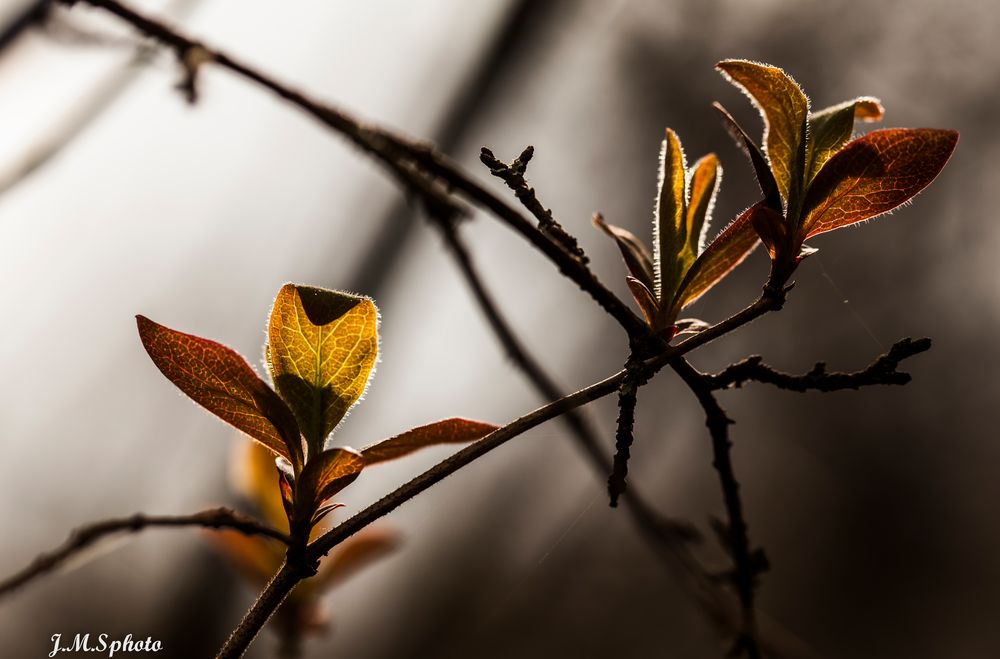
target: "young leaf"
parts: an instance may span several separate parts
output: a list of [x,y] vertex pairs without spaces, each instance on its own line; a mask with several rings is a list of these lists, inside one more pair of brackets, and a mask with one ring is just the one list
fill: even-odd
[[743,260],[756,246],[759,242],[757,234],[753,227],[752,216],[762,208],[767,208],[766,202],[762,201],[747,209],[724,229],[708,246],[691,267],[680,287],[673,303],[671,312],[674,317],[682,309],[696,300]]
[[653,230],[654,296],[661,307],[665,297],[672,296],[683,274],[680,256],[686,241],[684,211],[686,200],[686,166],[684,154],[679,140],[675,132],[668,128],[661,146],[659,172]]
[[361,453],[367,466],[399,458],[425,447],[445,444],[466,443],[480,439],[497,429],[497,425],[460,418],[450,418],[415,428],[365,448]]
[[871,218],[894,209],[910,199],[933,181],[947,162],[957,145],[958,133],[952,130],[924,129],[886,129],[871,132],[851,142],[830,159],[811,185],[804,202],[802,236],[806,238]]
[[268,361],[276,387],[295,415],[311,452],[319,452],[323,448],[326,438],[364,392],[377,357],[377,310],[370,299],[336,291],[286,284],[278,294],[271,313],[268,332]]
[[740,149],[744,152],[751,162],[764,199],[771,208],[780,213],[782,209],[781,198],[776,182],[765,157],[756,143],[752,140],[741,126],[721,104],[715,102],[711,105],[720,115],[724,127]]
[[295,518],[301,521],[315,522],[314,515],[325,501],[335,495],[358,477],[365,466],[365,460],[360,453],[347,447],[326,450],[310,458],[300,476],[295,488]]
[[140,339],[153,362],[164,375],[194,401],[221,419],[250,436],[278,455],[298,466],[302,465],[302,457],[299,431],[292,413],[278,395],[257,375],[249,364],[236,352],[218,343],[170,329],[140,315],[136,317]]
[[765,124],[764,137],[764,148],[780,191],[785,200],[803,182],[799,179],[804,167],[804,155],[808,109],[808,99],[794,80],[778,67],[742,60],[724,60],[716,66],[732,82],[743,90],[751,99],[761,114]]
[[647,324],[652,328],[657,321],[658,311],[658,306],[651,291],[640,281],[634,277],[626,276],[626,281],[633,296],[642,313]]
[[339,584],[360,570],[396,550],[401,543],[398,533],[379,528],[367,527],[360,532],[341,543],[321,565],[314,581],[314,586],[321,592]]
[[645,246],[636,236],[629,231],[614,225],[607,224],[601,214],[597,213],[593,218],[593,224],[616,241],[630,274],[651,291],[654,287],[654,271],[652,258]]
[[884,112],[879,100],[872,97],[861,97],[809,114],[809,142],[807,152],[807,183],[813,179],[827,161],[852,137],[855,120],[870,122],[882,120]]
[[686,221],[687,246],[684,270],[686,271],[704,248],[708,228],[715,199],[722,180],[722,168],[715,154],[708,154],[697,161],[693,168],[690,179],[690,198],[688,203]]

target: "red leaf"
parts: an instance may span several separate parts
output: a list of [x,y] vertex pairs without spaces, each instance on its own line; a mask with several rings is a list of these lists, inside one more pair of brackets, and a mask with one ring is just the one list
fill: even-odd
[[936,178],[953,153],[959,138],[957,131],[933,129],[886,129],[874,131],[851,142],[830,159],[817,176],[806,195],[801,235],[805,238],[878,216],[895,208],[912,198]]
[[759,209],[766,207],[766,202],[762,201],[746,210],[723,230],[709,245],[692,266],[681,285],[673,306],[673,316],[706,292],[735,267],[760,243],[757,234],[753,226],[752,217]]
[[365,462],[369,465],[399,458],[422,448],[436,445],[473,442],[495,431],[499,426],[487,423],[460,418],[450,418],[415,428],[370,446],[362,450]]
[[299,431],[291,411],[272,389],[256,374],[252,368],[238,353],[216,342],[173,330],[139,315],[137,321],[140,338],[152,361],[164,375],[194,401],[221,419],[247,434],[278,455],[297,465],[301,465],[302,459]]
[[360,474],[366,463],[361,454],[349,447],[329,449],[310,457],[295,487],[295,518],[301,522],[313,522],[315,514],[323,502],[335,495],[356,479]]
[[627,276],[626,281],[633,296],[642,312],[647,324],[653,328],[658,318],[658,306],[649,288],[636,278]]

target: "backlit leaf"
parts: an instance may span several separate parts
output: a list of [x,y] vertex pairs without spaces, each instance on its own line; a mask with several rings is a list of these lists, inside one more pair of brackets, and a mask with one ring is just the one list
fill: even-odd
[[466,443],[478,440],[496,430],[498,426],[492,424],[460,418],[450,418],[412,429],[363,449],[361,453],[366,464],[370,465],[399,458],[426,447],[447,444]]
[[364,568],[396,550],[400,546],[401,541],[398,533],[379,528],[367,527],[357,534],[349,538],[339,545],[322,564],[314,580],[316,588],[321,592],[337,585]]
[[268,360],[276,388],[292,410],[312,453],[322,450],[327,437],[364,392],[377,357],[377,310],[370,299],[337,291],[287,284],[279,292],[271,313],[268,331]]
[[251,583],[262,586],[270,580],[283,562],[287,547],[275,539],[258,536],[250,536],[234,531],[229,530],[210,534],[209,539]]
[[692,169],[689,186],[690,190],[686,219],[687,229],[687,259],[685,271],[705,247],[706,233],[711,219],[711,214],[722,177],[722,169],[716,154],[708,154],[697,161]]
[[881,120],[884,112],[879,100],[871,97],[861,97],[809,114],[809,142],[807,152],[807,182],[812,180],[828,160],[852,137],[855,120],[870,122]]
[[252,503],[258,516],[269,525],[283,532],[288,533],[287,505],[283,500],[281,493],[287,478],[280,478],[274,454],[254,442],[239,446],[239,452],[234,453],[232,463],[233,480],[240,493]]
[[752,223],[752,215],[761,208],[766,208],[766,202],[761,201],[747,209],[724,229],[708,246],[689,270],[673,304],[672,313],[675,317],[679,311],[696,300],[742,261],[759,243],[758,237]]
[[651,291],[641,282],[633,277],[626,276],[626,281],[634,298],[639,306],[648,325],[653,327],[657,321],[658,313],[658,306]]
[[743,60],[725,60],[716,65],[729,80],[741,88],[751,99],[760,112],[764,121],[764,149],[780,191],[785,200],[789,199],[790,193],[802,184],[800,177],[804,167],[804,155],[808,109],[808,99],[794,80],[778,67]]
[[153,362],[164,375],[194,401],[215,415],[258,441],[277,455],[285,458],[300,466],[302,459],[299,432],[292,413],[278,395],[256,374],[251,366],[236,352],[216,342],[173,330],[139,315],[137,321],[140,339]]
[[719,113],[724,126],[738,146],[747,156],[751,162],[763,197],[770,207],[779,212],[782,210],[781,198],[777,184],[771,171],[766,158],[759,147],[739,124],[721,104],[716,102],[711,105]]
[[950,130],[926,129],[886,129],[872,132],[849,143],[828,161],[811,186],[805,200],[802,234],[805,238],[868,219],[889,211],[909,200],[929,184],[946,164],[957,144],[958,132]]
[[300,521],[313,521],[313,517],[323,502],[335,495],[358,477],[365,466],[365,460],[360,453],[347,447],[329,449],[310,457],[295,486],[295,518]]
[[629,231],[617,226],[606,223],[601,214],[594,214],[593,224],[615,240],[621,252],[627,267],[632,276],[643,283],[651,292],[654,287],[654,272],[652,258],[645,246],[636,236]]
[[686,165],[683,151],[676,133],[668,128],[661,146],[657,192],[653,231],[654,295],[659,303],[666,297],[672,296],[680,279],[683,275],[681,255],[686,239],[685,233],[686,227],[684,215],[686,184]]

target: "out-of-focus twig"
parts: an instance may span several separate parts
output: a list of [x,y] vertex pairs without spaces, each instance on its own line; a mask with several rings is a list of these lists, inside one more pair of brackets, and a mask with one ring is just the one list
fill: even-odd
[[587,293],[630,334],[641,332],[644,327],[642,320],[596,278],[594,274],[562,245],[545,234],[516,209],[486,189],[429,144],[412,140],[380,127],[364,123],[339,108],[320,102],[227,54],[181,34],[164,23],[137,12],[114,0],[58,0],[67,5],[86,4],[112,13],[149,37],[172,49],[182,63],[191,49],[197,49],[205,62],[217,65],[269,91],[300,109],[343,136],[384,165],[404,187],[419,198],[433,213],[461,215],[465,210],[452,199],[451,192],[457,192],[474,204],[491,212],[504,223],[519,233],[551,260],[562,273]]
[[54,570],[79,553],[105,537],[124,532],[134,533],[149,528],[178,527],[199,527],[220,530],[234,530],[244,534],[268,537],[289,544],[289,539],[287,535],[252,518],[223,507],[219,507],[187,515],[154,516],[136,514],[129,517],[106,520],[93,523],[75,529],[60,547],[37,556],[32,563],[19,572],[0,582],[0,596],[5,595]]
[[713,455],[713,465],[718,475],[728,519],[720,529],[726,551],[732,558],[734,565],[731,578],[739,598],[742,612],[742,629],[736,640],[733,653],[745,654],[750,659],[758,659],[762,656],[757,640],[754,616],[754,598],[757,575],[767,566],[761,550],[752,551],[739,491],[739,486],[732,463],[728,428],[733,422],[718,403],[709,380],[694,369],[683,357],[673,360],[670,364],[693,392],[704,410],[712,443]]

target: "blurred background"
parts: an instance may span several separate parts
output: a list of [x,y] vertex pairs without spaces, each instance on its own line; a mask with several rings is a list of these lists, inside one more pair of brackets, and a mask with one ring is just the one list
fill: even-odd
[[[589,224],[594,210],[648,240],[659,142],[665,125],[679,132],[690,160],[714,150],[727,170],[715,212],[716,229],[757,198],[751,171],[708,107],[718,99],[758,136],[760,121],[743,96],[712,69],[718,59],[740,56],[784,66],[821,107],[866,93],[883,99],[887,126],[957,127],[963,136],[953,161],[916,203],[874,223],[819,237],[785,309],[691,355],[696,366],[714,370],[754,352],[784,371],[805,371],[820,359],[837,371],[861,368],[903,336],[934,338],[934,349],[905,363],[915,380],[909,386],[804,396],[755,385],[725,395],[750,536],[772,559],[758,594],[762,613],[822,657],[982,658],[1000,656],[1000,534],[996,415],[1000,308],[995,260],[1000,244],[997,116],[1000,6],[979,0],[851,2],[656,0],[277,2],[238,0],[132,1],[289,82],[372,120],[435,142],[501,195],[510,195],[477,161],[482,144],[509,161],[529,143],[537,148],[527,178],[564,226],[579,237],[602,281],[627,298],[618,250]],[[0,358],[5,376],[0,384],[0,573],[12,573],[86,521],[136,512],[181,513],[239,501],[230,479],[232,448],[245,440],[183,398],[150,364],[133,329],[135,313],[231,345],[258,367],[267,310],[280,285],[289,280],[373,295],[381,311],[381,361],[367,396],[338,431],[335,443],[361,446],[421,423],[456,415],[503,423],[543,403],[501,352],[439,238],[380,168],[298,111],[218,69],[205,68],[194,107],[174,89],[181,76],[173,56],[148,48],[120,23],[80,6],[70,11],[30,0],[0,2]],[[727,644],[638,534],[624,511],[608,508],[604,484],[558,422],[549,422],[451,477],[382,521],[404,539],[400,549],[329,593],[330,631],[306,643],[304,657],[720,657]],[[198,530],[153,530],[112,544],[80,568],[50,576],[0,603],[0,657],[46,657],[54,632],[161,638],[167,658],[211,656],[256,595]],[[627,348],[614,323],[515,234],[483,214],[462,228],[507,317],[568,392],[620,369]],[[698,525],[724,513],[700,407],[670,371],[642,390],[629,480],[662,512]],[[344,493],[341,520],[448,454],[436,449],[367,473]],[[767,272],[766,257],[759,252],[691,311],[716,322],[753,300]],[[616,409],[611,398],[586,408],[611,453]],[[728,566],[711,533],[695,553],[707,566]],[[250,656],[273,657],[275,637],[265,633]]]

